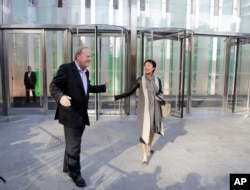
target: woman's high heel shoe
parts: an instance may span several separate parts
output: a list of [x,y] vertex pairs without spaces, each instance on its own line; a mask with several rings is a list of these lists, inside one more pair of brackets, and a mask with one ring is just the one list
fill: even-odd
[[146,166],[148,165],[147,156],[145,154],[142,159],[142,163],[145,167]]
[[144,161],[141,163],[145,166],[147,166],[148,165],[148,161]]
[[148,144],[149,148],[150,155],[151,154],[155,153],[154,152],[154,151],[150,145],[151,144]]

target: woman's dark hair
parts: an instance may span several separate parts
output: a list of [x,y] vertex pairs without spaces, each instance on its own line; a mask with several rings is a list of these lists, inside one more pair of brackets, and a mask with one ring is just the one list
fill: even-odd
[[[150,59],[149,59],[145,61],[144,61],[143,65],[145,65],[146,62],[148,62],[152,64],[153,68],[155,68],[156,68],[156,62],[154,60]],[[153,73],[155,70],[156,69],[154,69]]]

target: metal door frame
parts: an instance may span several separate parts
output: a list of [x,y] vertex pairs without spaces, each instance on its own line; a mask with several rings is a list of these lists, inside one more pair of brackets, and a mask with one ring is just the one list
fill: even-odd
[[[67,35],[67,40],[65,40],[65,46],[69,47],[64,49],[68,49],[72,50],[64,53],[66,54],[71,53],[68,57],[72,57],[71,58],[72,61],[74,51],[73,53],[73,37],[78,36],[84,36],[93,35],[95,38],[95,53],[96,57],[95,62],[95,73],[99,73],[100,60],[100,56],[102,56],[98,53],[101,52],[101,37],[106,35],[110,37],[114,37],[116,36],[125,38],[125,41],[128,37],[128,31],[129,30],[124,27],[112,25],[107,25],[103,24],[97,25],[99,24],[95,24],[91,25],[80,25],[69,28],[66,35]],[[95,93],[94,95],[95,97],[95,110],[94,108],[95,114],[95,120],[98,120],[100,115],[99,103],[100,99],[100,95]],[[125,47],[126,55],[122,55],[124,56],[124,62],[127,63],[127,59],[128,55],[127,47],[125,44]],[[99,76],[95,74],[95,84],[99,84]],[[122,113],[121,109],[123,108],[119,105],[119,112]],[[120,51],[124,53],[124,50]],[[125,69],[127,69],[127,66],[125,66]],[[126,107],[128,105],[125,105],[125,109]]]
[[[48,100],[47,98],[48,94],[46,86],[47,86],[46,66],[45,59],[46,61],[45,46],[45,33],[44,29],[25,29],[10,28],[3,30],[3,48],[2,52],[4,52],[3,61],[3,67],[2,76],[4,84],[3,87],[3,94],[5,94],[5,96],[3,96],[3,105],[4,111],[3,109],[3,114],[6,115],[17,114],[14,112],[18,111],[18,113],[23,110],[24,112],[28,110],[32,111],[33,112],[47,114],[48,108]],[[41,34],[40,39],[41,37],[41,65],[41,69],[43,84],[42,88],[43,92],[41,95],[42,99],[43,105],[42,107],[34,108],[12,108],[10,104],[10,87],[9,85],[10,83],[8,75],[10,70],[9,68],[8,61],[7,52],[8,54],[6,47],[8,47],[6,43],[6,36],[9,34]]]
[[[192,49],[193,33],[184,29],[168,28],[151,28],[149,29],[142,29],[138,32],[141,36],[141,53],[142,51],[141,61],[143,64],[144,54],[144,38],[150,36],[150,37],[152,41],[159,40],[169,40],[180,41],[180,55],[179,72],[180,70],[179,79],[179,88],[178,101],[176,107],[175,106],[176,109],[173,113],[173,108],[171,111],[171,115],[176,117],[183,118],[183,109],[185,105],[185,99],[184,101],[185,94],[184,90],[185,80],[185,67],[186,61],[185,57],[186,53],[186,39],[189,39],[189,47],[188,45],[189,51],[188,50],[189,56],[189,71],[188,69],[189,74],[191,74],[192,68]],[[191,105],[190,103],[191,101],[191,77],[188,77],[188,88],[187,103],[187,113],[189,113]],[[151,43],[151,57],[153,57],[153,43]],[[141,67],[141,73],[143,73],[143,67]]]
[[[203,32],[195,31],[193,35],[196,36],[215,37],[221,37],[226,38],[225,41],[226,45],[225,58],[225,65],[224,84],[223,88],[222,107],[222,111],[224,112],[228,111],[228,88],[229,88],[228,84],[229,72],[230,55],[231,48],[232,46],[236,46],[236,57],[234,63],[236,69],[234,70],[234,74],[235,78],[233,88],[233,92],[232,96],[233,96],[231,112],[235,113],[236,98],[237,82],[237,76],[239,60],[239,47],[241,42],[247,39],[248,43],[250,43],[250,35],[247,33],[235,33],[215,32]],[[235,43],[231,41],[236,40],[236,43]]]
[[[227,51],[230,51],[233,46],[236,46],[236,52],[234,66],[235,66],[234,73],[234,79],[233,90],[232,109],[232,113],[237,113],[236,108],[237,100],[236,102],[237,95],[237,91],[238,85],[237,87],[238,77],[238,68],[240,63],[239,59],[240,59],[239,53],[240,55],[240,46],[244,45],[245,44],[250,44],[250,37],[246,37],[244,38],[238,38],[236,39],[236,43],[232,43],[228,44],[227,49]],[[250,99],[249,98],[250,87],[248,84],[248,95],[247,100],[246,111],[248,111],[249,107],[249,103]],[[223,109],[226,110],[227,108],[227,107]],[[228,94],[227,95],[228,97]]]

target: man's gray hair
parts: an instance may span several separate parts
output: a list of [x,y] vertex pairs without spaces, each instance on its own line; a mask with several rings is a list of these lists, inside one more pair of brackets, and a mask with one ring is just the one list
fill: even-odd
[[75,60],[79,54],[81,54],[83,49],[90,49],[86,46],[81,46],[77,48],[75,54]]

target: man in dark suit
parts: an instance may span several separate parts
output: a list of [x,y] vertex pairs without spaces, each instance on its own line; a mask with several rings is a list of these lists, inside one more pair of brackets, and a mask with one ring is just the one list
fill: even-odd
[[50,85],[50,92],[52,96],[58,104],[57,111],[56,109],[55,119],[59,119],[59,123],[61,123],[64,127],[65,142],[66,146],[64,157],[63,171],[68,173],[68,174],[76,185],[82,187],[86,186],[86,182],[81,175],[80,156],[81,148],[81,138],[85,128],[85,126],[90,124],[87,110],[88,108],[89,93],[96,93],[105,92],[106,88],[107,82],[102,85],[91,85],[89,79],[89,72],[87,69],[91,61],[90,52],[89,48],[85,47],[81,47],[76,50],[75,56],[75,60],[70,63],[62,64],[59,68],[56,75],[53,79]]
[[36,102],[35,89],[36,79],[37,81],[35,72],[33,72],[31,66],[29,66],[28,65],[27,70],[24,75],[24,83],[26,91],[26,102],[29,102],[30,100],[30,89],[32,92],[33,98],[33,102]]

